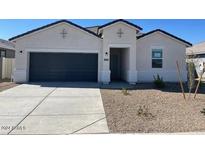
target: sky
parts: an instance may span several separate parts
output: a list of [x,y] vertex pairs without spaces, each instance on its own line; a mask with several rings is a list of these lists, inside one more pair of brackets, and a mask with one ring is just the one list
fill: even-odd
[[[143,28],[144,29],[141,31],[145,33],[155,29],[161,29],[166,31],[191,43],[194,44],[199,43],[205,41],[205,20],[199,20],[195,19],[191,20],[175,19],[177,20],[171,19],[129,19],[127,20]],[[14,36],[21,34],[25,32],[53,22],[57,21],[57,19],[8,19],[0,19],[0,38],[2,39],[6,39],[6,40]],[[83,27],[86,27],[100,25],[105,24],[113,20],[111,19],[71,19],[73,20],[68,20]]]

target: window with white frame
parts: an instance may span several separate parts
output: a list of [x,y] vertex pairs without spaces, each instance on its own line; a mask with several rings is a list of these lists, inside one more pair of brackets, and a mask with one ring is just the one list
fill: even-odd
[[152,49],[152,68],[162,68],[163,66],[163,50],[161,49]]

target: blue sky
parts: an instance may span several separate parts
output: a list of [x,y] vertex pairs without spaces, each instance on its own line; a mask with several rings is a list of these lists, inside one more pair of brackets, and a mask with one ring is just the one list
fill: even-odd
[[[130,19],[132,20],[127,20],[143,28],[143,32],[148,32],[155,29],[162,29],[168,32],[194,44],[200,42],[205,41],[205,20],[183,20],[179,19],[175,20],[169,19],[165,20],[161,19]],[[9,38],[14,36],[39,27],[57,21],[56,19],[28,19],[30,20],[24,19],[10,19],[8,20],[0,19],[0,38],[5,39],[9,39]],[[112,21],[111,19],[72,19],[74,20],[69,20],[84,27],[88,26],[101,25],[106,23]]]

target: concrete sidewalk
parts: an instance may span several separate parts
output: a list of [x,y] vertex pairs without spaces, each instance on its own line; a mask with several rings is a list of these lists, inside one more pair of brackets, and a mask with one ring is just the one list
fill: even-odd
[[102,101],[100,91],[98,87],[95,83],[36,83],[34,84],[24,84],[2,92],[0,94],[0,128],[1,126],[0,134],[62,134],[85,133],[109,133],[108,128]]

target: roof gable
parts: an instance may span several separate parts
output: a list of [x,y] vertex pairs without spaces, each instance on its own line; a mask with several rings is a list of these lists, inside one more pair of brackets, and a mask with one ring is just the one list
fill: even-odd
[[192,44],[191,43],[184,40],[180,38],[169,33],[165,31],[160,29],[156,29],[156,30],[151,31],[142,35],[138,36],[137,39],[139,39],[154,33],[156,32],[160,32],[164,34],[177,40],[183,43],[184,44],[186,44],[186,46],[192,46]]
[[122,22],[137,29],[142,30],[142,28],[132,23],[122,19],[117,19],[119,20],[115,20],[111,22],[110,22],[99,27],[99,29],[101,29],[116,23],[118,22]]
[[58,20],[60,21],[54,22],[52,23],[38,28],[31,30],[19,35],[13,37],[9,39],[9,41],[16,40],[14,39],[20,38],[29,34],[31,34],[40,30],[42,30],[49,27],[56,25],[60,23],[66,23],[76,27],[84,31],[97,37],[100,38],[100,36],[93,32],[85,28],[71,22],[67,20]]

